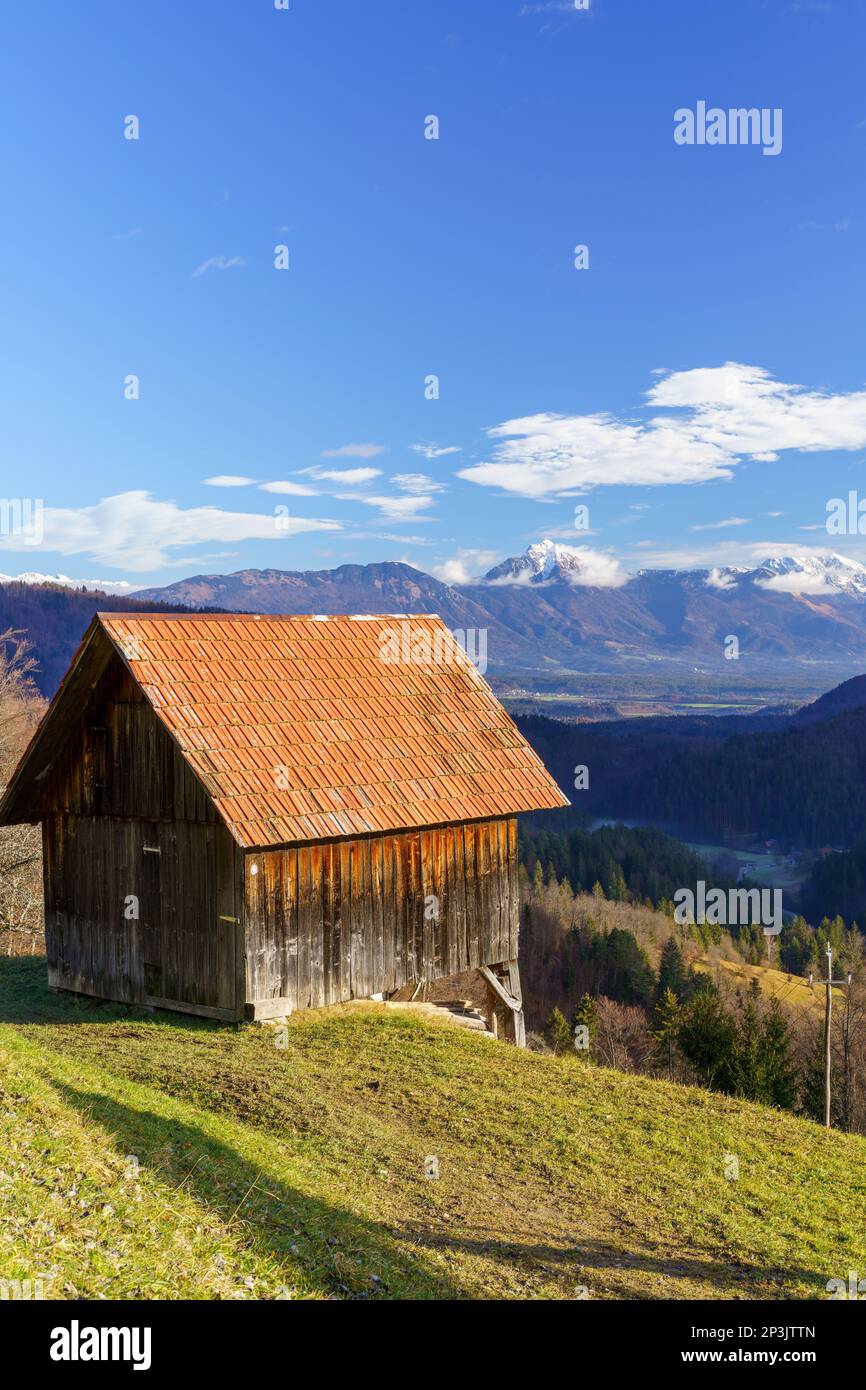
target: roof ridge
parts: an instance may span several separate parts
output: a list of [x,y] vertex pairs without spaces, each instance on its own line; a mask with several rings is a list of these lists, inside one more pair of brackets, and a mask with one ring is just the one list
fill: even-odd
[[[53,761],[113,659],[121,661],[239,846],[252,849],[490,819],[568,803],[486,683],[471,656],[438,615],[336,615],[323,623],[324,615],[160,614],[105,614],[95,617],[66,677],[0,804],[0,824],[13,823],[18,806],[31,817],[40,804],[39,775]],[[205,635],[202,626],[220,624],[220,631]]]
[[412,620],[434,619],[444,621],[439,613],[428,613],[414,614],[398,612],[376,613],[294,614],[251,613],[237,611],[192,613],[188,612],[169,613],[159,612],[98,610],[95,616],[100,620],[149,621],[153,622],[168,621],[224,621],[231,620],[268,621],[369,621],[386,618]]

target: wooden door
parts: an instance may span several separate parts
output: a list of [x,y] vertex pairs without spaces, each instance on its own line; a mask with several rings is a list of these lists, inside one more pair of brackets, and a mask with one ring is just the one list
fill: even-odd
[[241,928],[240,884],[233,842],[223,826],[181,821],[154,827],[154,843],[160,854],[144,855],[156,861],[153,866],[142,864],[147,883],[147,921],[145,965],[148,1003],[218,1018],[238,1018],[243,1001],[239,999],[239,944]]
[[139,938],[141,945],[143,988],[145,997],[167,997],[164,975],[164,946],[162,926],[162,848],[157,827],[144,825],[140,852],[139,882],[140,886],[140,919]]

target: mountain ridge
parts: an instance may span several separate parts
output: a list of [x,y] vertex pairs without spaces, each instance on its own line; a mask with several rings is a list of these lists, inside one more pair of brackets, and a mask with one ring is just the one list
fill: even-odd
[[[45,671],[39,682],[45,693],[54,688],[93,613],[99,609],[214,610],[302,615],[319,613],[438,614],[453,632],[486,631],[487,670],[504,675],[523,673],[525,680],[562,672],[565,677],[590,671],[631,677],[642,670],[681,675],[724,673],[727,682],[740,670],[774,673],[780,660],[807,673],[826,666],[828,687],[866,667],[866,568],[842,557],[776,557],[751,569],[641,570],[620,584],[587,584],[583,550],[543,541],[469,582],[449,584],[402,561],[343,565],[330,569],[303,571],[246,568],[229,574],[195,574],[165,586],[118,594],[73,585],[65,577],[0,580],[0,630],[23,629],[34,638]],[[741,667],[725,658],[734,636]]]

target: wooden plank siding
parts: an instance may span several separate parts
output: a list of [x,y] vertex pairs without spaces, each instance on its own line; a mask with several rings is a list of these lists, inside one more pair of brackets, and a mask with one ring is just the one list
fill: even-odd
[[190,821],[222,826],[222,821],[204,784],[200,781],[122,663],[115,656],[79,717],[71,724],[61,752],[46,779],[42,812],[168,821]]
[[[243,1016],[243,854],[219,817],[204,785],[194,774],[119,658],[113,655],[72,724],[42,787],[46,946],[50,985],[120,1002],[164,1004],[227,1019]],[[137,898],[139,918],[125,916],[126,899]]]
[[[243,857],[224,827],[182,822],[172,824],[55,814],[43,821],[46,950],[50,985],[128,1003],[155,1003],[213,1009],[217,1016],[238,1018],[244,1013],[237,938],[241,931]],[[138,917],[128,915],[128,899],[138,899]]]
[[[410,831],[326,845],[246,853],[244,914],[248,1013],[255,1014],[255,1005],[283,1001],[287,1010],[310,1008],[391,991],[420,978],[431,980],[518,956],[517,838],[515,817],[431,830]],[[323,969],[316,966],[321,942]],[[297,921],[297,934],[285,925]]]

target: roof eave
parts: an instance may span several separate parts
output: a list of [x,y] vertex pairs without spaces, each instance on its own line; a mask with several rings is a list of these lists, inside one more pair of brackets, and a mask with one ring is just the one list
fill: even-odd
[[[8,826],[25,823],[36,823],[42,818],[31,811],[19,815],[14,808],[33,765],[38,759],[39,751],[56,720],[58,709],[75,681],[80,675],[82,666],[98,632],[102,631],[107,640],[108,636],[102,628],[98,615],[94,615],[83,636],[70,665],[17,764],[0,800],[0,826]],[[32,776],[32,781],[37,782],[44,776],[53,764],[53,759],[49,759],[45,766]]]
[[376,839],[396,835],[411,834],[423,831],[441,830],[450,826],[483,824],[498,820],[508,820],[522,814],[531,814],[538,810],[561,809],[569,807],[571,803],[563,796],[559,801],[552,800],[545,806],[465,818],[392,827],[386,830],[379,829],[342,835],[318,836],[258,844],[248,844],[236,836],[236,841],[245,854],[262,854],[306,847],[312,845],[346,843],[353,841]]

